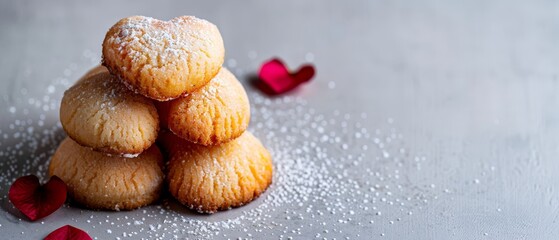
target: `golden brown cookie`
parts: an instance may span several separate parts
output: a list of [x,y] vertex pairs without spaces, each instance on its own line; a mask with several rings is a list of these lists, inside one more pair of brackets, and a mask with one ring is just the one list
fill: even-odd
[[151,100],[126,88],[117,78],[107,72],[101,72],[77,83],[65,92],[62,101],[60,111],[60,118],[63,128],[70,137],[81,145],[109,154],[133,157],[148,148],[155,142],[159,128],[159,120],[156,108]]
[[112,157],[102,153],[96,152],[81,146],[67,137],[61,144],[53,156],[49,168],[49,176],[55,175],[62,179],[67,185],[69,195],[77,202],[89,208],[96,209],[119,210],[129,210],[150,204],[159,198],[164,178],[162,170],[162,156],[157,146],[153,146],[135,158]]
[[97,65],[84,74],[76,83],[77,83],[93,76],[100,73],[108,72],[108,69],[105,67],[101,65]]
[[109,29],[103,43],[103,65],[107,67],[111,73],[116,75],[123,80],[129,87],[142,94],[153,99],[164,101],[176,98],[184,94],[189,93],[203,86],[218,73],[224,58],[224,48],[223,41],[217,27],[208,21],[191,16],[181,16],[168,21],[164,21],[142,16],[133,16],[122,19]]
[[161,120],[173,133],[182,138],[192,142],[204,145],[214,145],[223,143],[231,140],[239,136],[247,129],[250,118],[250,107],[247,95],[243,87],[231,72],[223,67],[218,74],[206,85],[200,89],[183,97],[168,102],[164,102],[156,104],[160,114]]
[[162,134],[162,143],[169,155],[167,180],[170,193],[179,201],[186,206],[199,212],[208,213],[213,213],[219,210],[224,210],[247,204],[259,196],[271,184],[273,171],[271,156],[261,143],[250,132],[246,132],[236,139],[220,145],[207,147],[188,142],[170,133]]

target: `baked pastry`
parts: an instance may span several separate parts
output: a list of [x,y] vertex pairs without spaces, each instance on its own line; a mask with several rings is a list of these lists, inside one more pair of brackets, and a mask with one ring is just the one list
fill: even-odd
[[49,168],[49,176],[55,175],[62,179],[68,186],[68,194],[78,203],[93,209],[120,210],[129,210],[150,204],[159,198],[164,179],[162,156],[157,146],[153,146],[135,158],[112,157],[102,153],[96,152],[81,146],[67,137],[60,145],[53,156]]
[[204,145],[214,145],[223,143],[231,140],[239,136],[247,129],[250,118],[250,107],[247,95],[243,87],[231,72],[223,67],[218,74],[206,85],[200,89],[192,93],[174,100],[166,102],[157,103],[156,106],[159,110],[161,121],[166,123],[166,127],[178,136],[192,142]]
[[170,193],[180,202],[189,208],[204,213],[213,213],[219,210],[224,210],[244,205],[252,201],[268,188],[272,181],[273,168],[270,154],[258,140],[251,133],[246,132],[234,140],[217,146],[204,146],[191,143],[180,138],[168,132],[162,135],[161,141],[169,156],[167,180]]
[[162,101],[173,99],[202,87],[217,74],[224,60],[224,47],[222,38],[217,27],[208,21],[191,16],[184,16],[175,18],[169,21],[164,21],[142,16],[133,16],[122,19],[109,29],[104,39],[102,53],[102,64],[108,68],[111,73],[118,76],[132,89],[150,98]]
[[60,109],[60,118],[62,125],[68,136],[80,144],[108,154],[132,157],[147,149],[155,142],[159,128],[159,120],[156,108],[151,100],[128,89],[114,76],[106,72],[101,72],[78,82],[64,93]]
[[89,78],[97,74],[105,72],[108,72],[108,69],[105,67],[101,65],[97,65],[84,74],[76,83],[80,82],[85,79]]

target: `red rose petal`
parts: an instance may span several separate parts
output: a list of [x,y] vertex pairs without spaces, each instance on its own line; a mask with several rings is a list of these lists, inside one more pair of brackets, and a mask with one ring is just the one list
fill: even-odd
[[310,80],[311,80],[315,73],[315,68],[311,65],[305,65],[295,72],[290,73],[284,64],[280,59],[276,58],[264,63],[261,67],[258,75],[262,82],[264,82],[271,91],[275,94],[279,94],[287,92],[295,88],[301,84]]
[[86,232],[82,230],[69,225],[65,225],[65,226],[59,228],[52,232],[43,239],[45,240],[92,240],[92,239]]
[[66,200],[67,190],[66,184],[59,178],[55,176],[51,177],[47,183],[41,186],[38,178],[34,175],[28,175],[17,179],[10,188],[8,195],[9,199],[17,209],[33,221],[40,219],[49,215],[61,207]]

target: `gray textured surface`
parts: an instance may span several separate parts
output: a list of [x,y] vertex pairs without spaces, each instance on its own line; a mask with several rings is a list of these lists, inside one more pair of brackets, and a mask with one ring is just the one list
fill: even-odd
[[[249,1],[243,4],[231,1],[162,1],[158,3],[142,1],[127,4],[101,0],[95,3],[56,1],[4,1],[0,3],[0,87],[0,127],[6,133],[14,119],[36,118],[44,113],[46,126],[53,126],[58,120],[56,111],[32,111],[24,117],[19,110],[33,95],[42,97],[54,80],[79,76],[93,64],[83,57],[98,56],[105,31],[121,17],[140,14],[166,19],[181,15],[195,15],[209,20],[219,26],[226,45],[226,56],[241,80],[246,81],[245,74],[256,71],[259,63],[273,56],[280,56],[293,66],[313,59],[319,73],[313,83],[292,94],[308,102],[307,106],[327,118],[337,112],[354,116],[368,115],[361,123],[368,129],[386,129],[387,118],[402,134],[411,160],[399,164],[400,176],[411,181],[407,186],[421,186],[398,193],[403,196],[421,194],[429,199],[405,209],[412,215],[388,209],[375,217],[376,210],[360,210],[351,215],[350,223],[337,225],[339,213],[326,218],[324,226],[306,224],[314,221],[314,217],[287,221],[282,210],[305,211],[289,205],[278,206],[279,211],[266,221],[281,224],[247,236],[241,229],[226,229],[219,232],[230,237],[278,238],[291,236],[297,239],[306,239],[318,236],[330,238],[446,239],[555,239],[559,234],[559,202],[557,186],[559,167],[559,81],[559,5],[553,1],[455,1]],[[39,238],[57,227],[48,222],[64,223],[65,218],[102,239],[119,237],[126,227],[111,229],[116,234],[105,236],[106,230],[90,229],[84,219],[91,215],[108,216],[110,214],[69,208],[45,220],[44,224],[15,221],[4,211],[0,218],[0,233],[11,238]],[[6,173],[14,168],[2,165],[2,195],[15,176]],[[221,221],[245,210],[241,208],[209,217],[209,221]],[[416,155],[426,157],[419,171],[406,171]],[[345,177],[361,182],[368,175],[358,169]],[[138,217],[140,212],[114,214],[110,221],[119,221],[128,214]],[[370,161],[370,167],[387,168],[382,161]],[[344,140],[353,134],[350,130],[337,133]],[[350,154],[360,154],[360,148],[350,148]],[[160,219],[151,216],[148,220],[157,223]],[[19,109],[14,113],[9,113],[10,106]],[[288,232],[301,227],[300,234]],[[3,147],[14,143],[4,139]],[[10,204],[2,198],[4,210]],[[386,209],[380,200],[377,209]],[[178,238],[194,236],[183,233]]]

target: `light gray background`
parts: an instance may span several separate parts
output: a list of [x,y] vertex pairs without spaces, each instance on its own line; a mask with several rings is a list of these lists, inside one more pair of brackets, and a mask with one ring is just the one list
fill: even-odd
[[[382,238],[381,233],[388,239],[556,239],[559,235],[558,158],[559,114],[559,1],[253,1],[136,1],[127,3],[111,1],[12,1],[2,0],[0,5],[0,94],[3,99],[1,109],[23,104],[28,100],[18,96],[22,88],[27,89],[27,96],[41,96],[53,80],[59,78],[68,66],[91,52],[99,56],[101,42],[107,29],[120,18],[131,15],[145,15],[163,19],[184,15],[194,15],[210,20],[219,27],[226,46],[226,59],[232,60],[246,71],[236,72],[241,81],[246,81],[245,74],[256,71],[259,63],[273,56],[281,56],[291,67],[312,60],[319,71],[315,81],[292,94],[305,99],[317,112],[328,113],[338,110],[356,115],[367,114],[366,127],[374,129],[390,118],[404,134],[412,152],[420,152],[428,157],[421,176],[423,182],[447,188],[449,194],[442,194],[404,218],[393,227],[375,226],[370,231],[347,226],[348,231],[361,231],[361,235],[350,238]],[[1,235],[17,236],[18,229],[0,227]],[[0,115],[0,127],[6,129],[12,118]],[[75,72],[85,72],[90,65],[79,63],[73,66]],[[354,218],[366,222],[365,213],[359,212]],[[57,121],[55,113],[51,113],[46,121]],[[266,230],[260,237],[272,236]],[[294,236],[303,239],[316,236]]]

